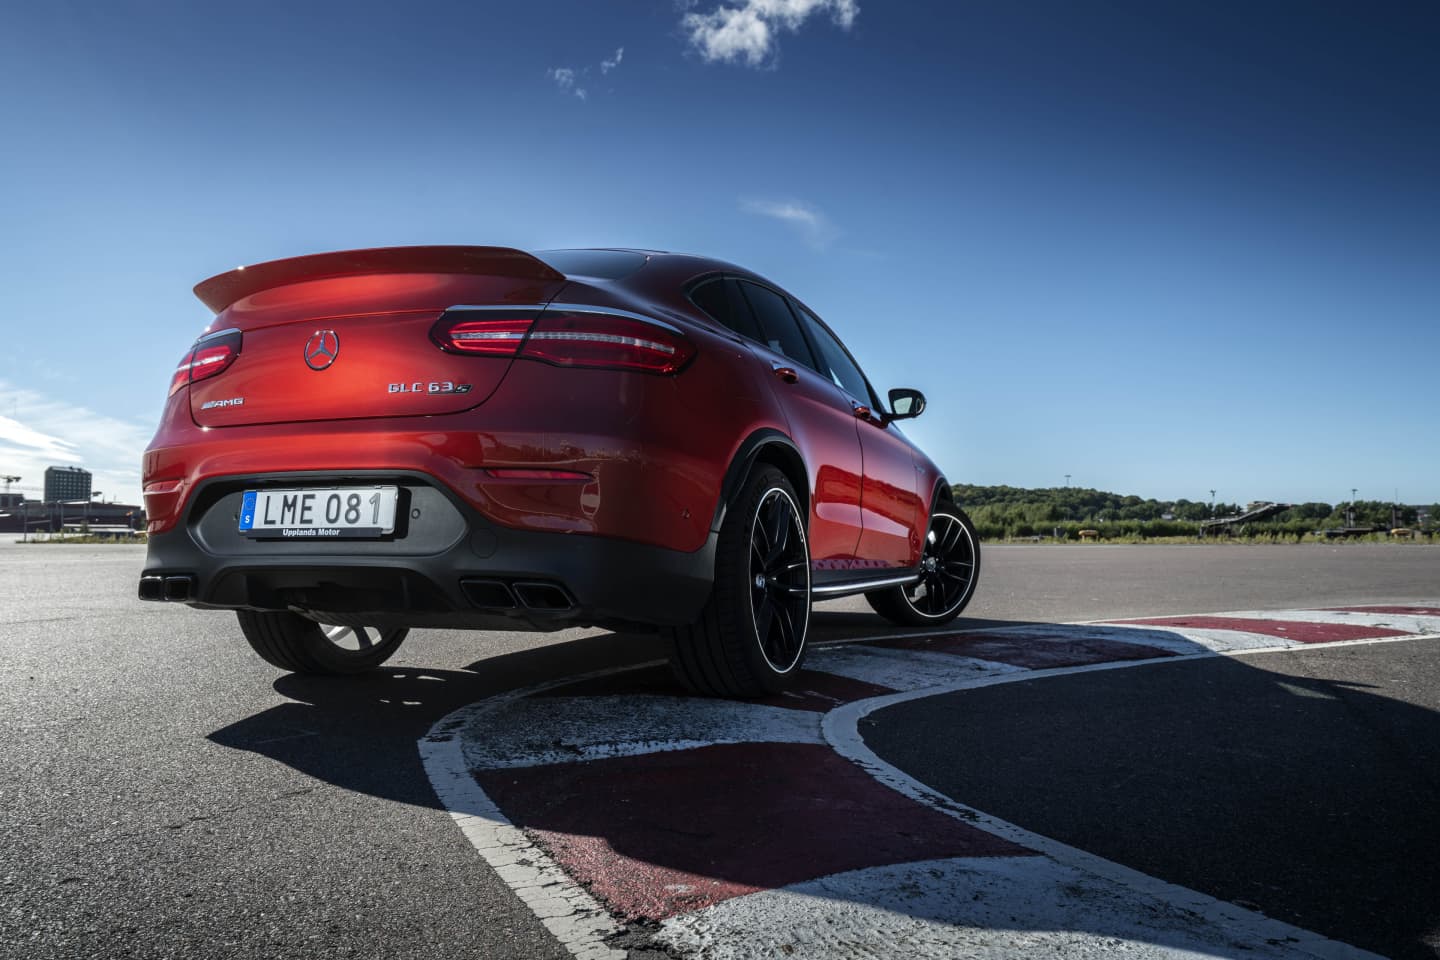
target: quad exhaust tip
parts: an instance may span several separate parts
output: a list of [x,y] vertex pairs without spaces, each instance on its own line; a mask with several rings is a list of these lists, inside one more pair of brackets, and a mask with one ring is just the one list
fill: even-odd
[[141,577],[138,589],[138,595],[141,600],[169,602],[186,602],[194,598],[195,592],[195,578],[191,575],[146,575]]
[[460,582],[467,598],[474,606],[494,610],[516,610],[523,609],[542,612],[561,612],[575,608],[575,602],[565,587],[557,583],[542,581],[517,581],[512,583],[490,579],[467,579]]

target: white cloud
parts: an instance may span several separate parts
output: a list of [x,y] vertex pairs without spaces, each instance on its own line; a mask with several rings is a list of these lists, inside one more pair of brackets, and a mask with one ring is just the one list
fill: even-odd
[[747,66],[758,67],[772,60],[778,49],[778,34],[783,31],[796,32],[812,15],[829,13],[836,26],[849,30],[859,12],[858,0],[744,0],[740,6],[721,6],[709,13],[685,13],[681,23],[692,44],[707,62],[744,62]]
[[562,91],[571,91],[577,98],[583,101],[587,100],[588,96],[586,89],[577,85],[577,72],[571,68],[552,68],[547,71],[547,76],[551,77]]
[[0,474],[22,476],[16,489],[32,499],[40,499],[45,469],[50,466],[81,466],[94,473],[93,487],[103,492],[105,498],[140,504],[140,470],[142,453],[155,427],[99,414],[83,406],[51,398],[31,390],[14,387],[0,379],[0,407],[9,415],[0,415]]
[[750,199],[741,201],[741,210],[746,213],[777,219],[795,228],[812,248],[820,249],[826,247],[838,232],[824,215],[814,208],[795,201],[778,201]]
[[615,53],[613,59],[602,60],[600,67],[602,75],[607,74],[612,70],[618,67],[623,60],[624,48],[620,46]]

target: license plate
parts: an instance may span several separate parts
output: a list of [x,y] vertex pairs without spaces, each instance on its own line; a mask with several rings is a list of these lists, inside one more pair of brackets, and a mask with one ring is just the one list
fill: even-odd
[[399,488],[392,486],[373,487],[343,487],[324,489],[255,490],[245,491],[239,518],[239,532],[247,536],[282,539],[346,539],[373,538],[393,533]]

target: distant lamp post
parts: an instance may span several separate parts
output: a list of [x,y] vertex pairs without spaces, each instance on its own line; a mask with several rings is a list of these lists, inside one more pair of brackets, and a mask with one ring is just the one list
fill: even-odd
[[1210,513],[1212,519],[1215,515],[1215,502],[1216,490],[1212,489],[1209,491],[1210,495]]

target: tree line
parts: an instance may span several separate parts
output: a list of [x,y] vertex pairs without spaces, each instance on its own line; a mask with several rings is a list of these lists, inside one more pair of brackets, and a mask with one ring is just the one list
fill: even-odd
[[[1161,501],[1078,487],[1026,489],[1007,486],[956,485],[953,489],[955,499],[968,512],[982,539],[1056,535],[1057,529],[1062,538],[1075,539],[1081,529],[1094,529],[1106,538],[1198,536],[1202,520],[1241,514],[1246,507],[1235,503],[1182,500]],[[1419,512],[1415,506],[1395,506],[1386,501],[1359,501],[1335,504],[1316,502],[1298,504],[1264,521],[1247,523],[1241,535],[1297,539],[1316,531],[1356,526],[1419,528]],[[1428,507],[1430,528],[1440,521],[1440,503]]]

